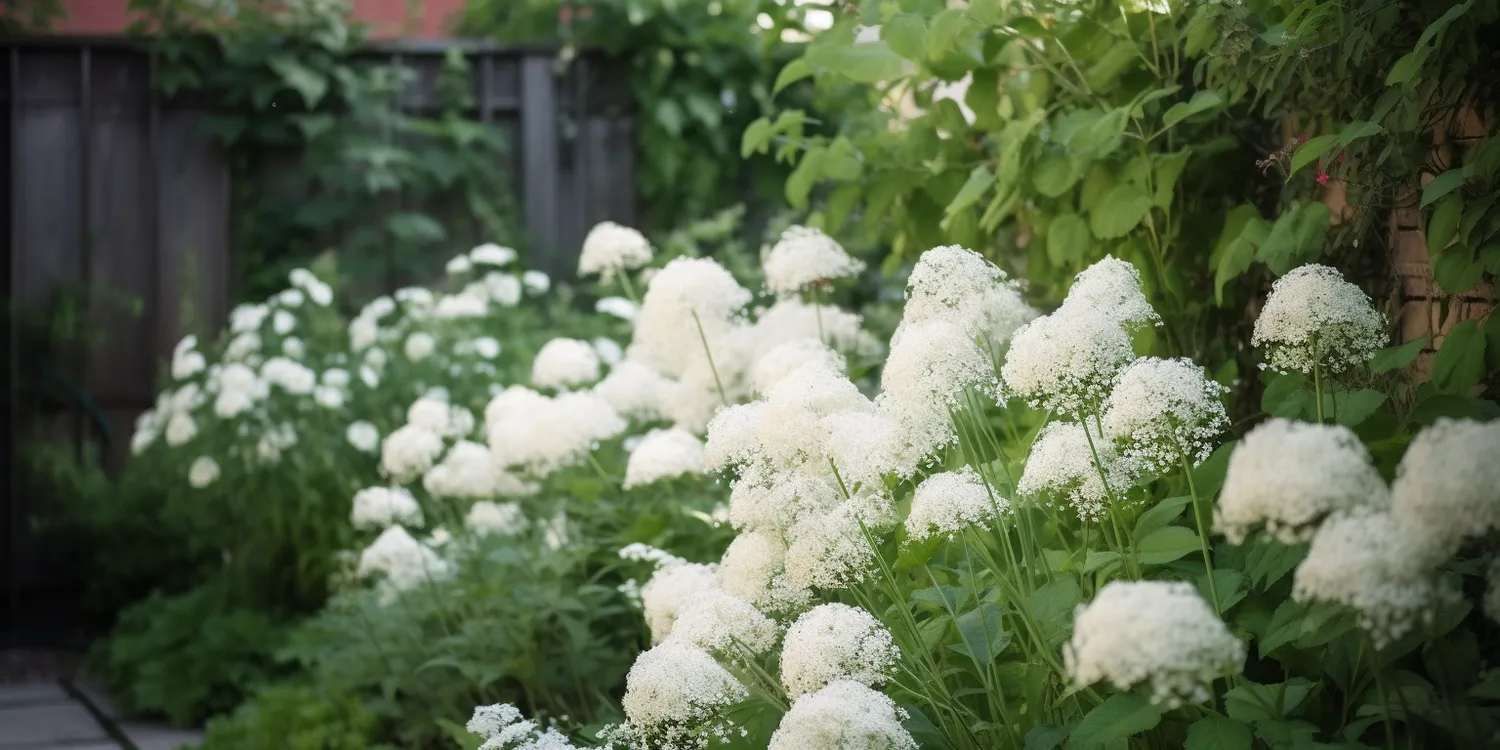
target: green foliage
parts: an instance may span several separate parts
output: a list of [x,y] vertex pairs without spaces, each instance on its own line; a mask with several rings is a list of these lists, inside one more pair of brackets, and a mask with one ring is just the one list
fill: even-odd
[[398,107],[398,93],[414,80],[411,70],[360,58],[365,30],[348,22],[349,6],[340,0],[304,3],[242,2],[228,14],[193,0],[132,0],[131,8],[145,14],[136,31],[150,34],[148,45],[155,62],[155,83],[165,95],[203,98],[214,106],[201,123],[227,151],[233,190],[235,267],[231,274],[240,298],[257,299],[279,289],[287,271],[336,246],[345,258],[339,267],[348,279],[370,289],[385,289],[402,279],[430,277],[432,258],[445,249],[488,241],[515,243],[521,240],[511,182],[509,148],[498,128],[471,120],[470,70],[461,52],[450,50],[435,87],[439,102],[433,111],[406,111]]
[[229,715],[211,720],[202,746],[227,750],[259,750],[273,747],[291,750],[388,750],[392,747],[375,741],[377,720],[359,700],[343,694],[331,693],[307,684],[289,683],[268,688],[258,693],[255,700],[245,704]]

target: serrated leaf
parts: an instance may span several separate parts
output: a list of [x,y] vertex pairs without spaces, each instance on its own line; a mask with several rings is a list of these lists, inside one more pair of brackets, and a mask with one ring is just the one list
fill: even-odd
[[1338,142],[1340,136],[1329,134],[1312,138],[1300,145],[1292,155],[1288,170],[1288,179],[1304,167],[1324,156],[1326,152]]
[[1085,715],[1069,736],[1069,747],[1079,750],[1103,747],[1156,727],[1161,718],[1161,710],[1144,697],[1131,693],[1120,693],[1112,696]]
[[1152,199],[1140,186],[1128,183],[1122,183],[1113,187],[1100,198],[1099,202],[1090,209],[1089,216],[1090,228],[1095,237],[1102,239],[1112,239],[1124,236],[1136,227],[1152,208]]
[[911,13],[903,13],[897,15],[887,23],[882,25],[882,36],[893,52],[909,60],[919,62],[924,58],[925,50],[924,42],[927,32],[927,26],[922,17]]
[[1222,104],[1222,97],[1210,90],[1200,90],[1187,102],[1180,102],[1171,106],[1163,116],[1163,127],[1169,128],[1195,114],[1210,110]]
[[1253,743],[1253,733],[1247,725],[1226,717],[1211,715],[1199,720],[1189,727],[1184,748],[1188,750],[1249,750]]
[[788,63],[778,74],[773,86],[772,92],[773,96],[792,84],[812,75],[812,69],[805,58],[799,57]]
[[1420,206],[1424,208],[1462,186],[1467,178],[1467,170],[1463,168],[1457,168],[1448,170],[1438,175],[1424,188]]
[[1421,351],[1430,340],[1430,335],[1424,335],[1418,339],[1396,346],[1388,347],[1377,352],[1369,364],[1370,371],[1375,374],[1380,374],[1403,368],[1414,362]]
[[1047,227],[1047,256],[1055,265],[1066,266],[1087,256],[1092,241],[1087,223],[1081,216],[1071,213],[1066,213],[1053,218]]
[[1197,533],[1190,529],[1180,526],[1166,526],[1149,534],[1138,542],[1136,549],[1141,564],[1163,564],[1174,561],[1200,549],[1200,539]]

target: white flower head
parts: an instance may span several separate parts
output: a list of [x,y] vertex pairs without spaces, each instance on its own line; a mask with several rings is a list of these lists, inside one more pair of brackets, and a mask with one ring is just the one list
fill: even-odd
[[[493,458],[503,467],[520,467],[536,477],[546,476],[556,469],[579,462],[599,442],[619,435],[628,425],[604,400],[588,392],[572,392],[551,399],[543,396],[526,399],[529,403],[523,408],[511,410],[495,410],[497,418],[488,429],[489,443]],[[491,414],[487,409],[487,424]]]
[[203,354],[197,350],[197,337],[193,335],[187,335],[174,348],[171,366],[171,374],[174,380],[182,380],[202,372],[207,366],[207,361]]
[[1119,373],[1134,357],[1129,333],[1119,320],[1097,309],[1085,308],[1058,312],[1032,320],[1015,332],[1000,374],[1009,393],[1022,399],[1030,406],[1072,416],[1093,412],[1101,408]]
[[725,592],[750,603],[759,609],[769,612],[789,612],[805,607],[811,598],[811,591],[792,584],[785,571],[786,546],[779,535],[773,533],[743,532],[732,541],[720,561],[717,572],[720,584]]
[[198,489],[206,487],[215,482],[220,476],[220,467],[214,459],[208,456],[199,456],[190,466],[188,476],[189,485]]
[[491,299],[504,307],[513,307],[518,304],[521,298],[523,286],[521,281],[516,275],[492,272],[484,276],[483,283],[489,294]]
[[292,288],[284,290],[274,297],[276,303],[289,308],[298,308],[305,302],[305,294],[300,289]]
[[628,299],[621,297],[605,297],[598,300],[595,304],[595,311],[601,314],[607,314],[632,323],[639,312],[639,306]]
[[[682,609],[710,592],[719,590],[715,566],[687,562],[675,557],[667,556],[655,561],[658,566],[657,571],[641,589],[643,611],[654,642],[661,643],[671,634]],[[622,549],[621,556],[626,558],[626,551]]]
[[652,258],[652,249],[648,240],[638,230],[608,221],[604,221],[592,228],[585,238],[580,255],[578,270],[581,276],[599,276],[604,283],[612,283],[615,274],[648,265]]
[[655,370],[632,360],[627,359],[611,369],[610,373],[593,388],[592,392],[611,406],[621,415],[644,421],[651,421],[661,417],[660,406],[675,384]]
[[838,680],[817,691],[797,697],[769,740],[768,750],[917,750],[917,743],[903,724],[908,715],[887,696],[855,681]]
[[724,732],[724,728],[711,726],[723,710],[748,697],[748,691],[708,653],[691,645],[674,641],[662,643],[641,654],[629,671],[622,705],[629,724],[636,730],[656,740],[652,747],[696,747],[704,733]]
[[942,318],[933,319],[899,327],[891,342],[891,350],[882,374],[882,391],[879,400],[881,410],[902,425],[907,440],[919,454],[930,454],[956,441],[957,434],[952,418],[952,411],[966,408],[965,390],[971,390],[993,400],[1001,390],[992,359],[961,324]]
[[495,535],[508,537],[520,534],[527,528],[528,522],[520,506],[514,502],[506,502],[498,503],[486,500],[477,502],[470,507],[465,519],[465,525],[479,536]]
[[1325,601],[1345,605],[1357,613],[1362,628],[1370,635],[1377,649],[1402,636],[1420,621],[1429,619],[1441,593],[1434,583],[1430,540],[1403,525],[1392,513],[1370,508],[1335,513],[1323,522],[1314,537],[1306,557],[1294,574],[1293,598],[1299,601]]
[[819,340],[812,338],[798,338],[779,344],[755,360],[751,369],[751,382],[755,391],[762,394],[768,393],[774,385],[791,373],[812,362],[822,363],[826,369],[842,373],[846,371],[847,365],[845,358]]
[[907,298],[902,321],[913,324],[935,319],[945,319],[961,324],[972,337],[985,342],[992,349],[1006,342],[1017,329],[1037,316],[1037,312],[1022,300],[1019,284],[1009,278],[1005,272],[974,251],[956,245],[933,248],[920,256],[908,279]]
[[260,350],[262,346],[261,336],[256,332],[250,331],[235,335],[226,346],[222,360],[227,363],[242,362]]
[[911,509],[905,524],[909,538],[920,541],[934,534],[955,535],[972,525],[986,525],[1010,509],[1006,499],[992,493],[977,471],[972,466],[965,466],[956,471],[933,474],[922,481],[917,487],[913,496]]
[[895,522],[894,512],[887,497],[876,495],[854,497],[825,513],[803,515],[790,529],[786,564],[789,582],[800,588],[842,589],[850,587],[866,579],[875,569],[874,551],[867,536],[889,527]]
[[380,445],[381,437],[378,429],[370,422],[360,420],[352,423],[346,428],[345,436],[347,441],[358,450],[364,453],[375,453]]
[[719,410],[707,426],[707,437],[705,445],[705,468],[714,471],[742,467],[765,459],[759,436],[762,412],[765,405],[764,400],[745,404],[734,404]]
[[495,466],[488,447],[482,444],[461,439],[450,450],[441,462],[427,471],[423,478],[423,486],[433,497],[475,500],[499,496],[517,496],[531,494],[536,488]]
[[1071,641],[1064,650],[1065,670],[1076,685],[1090,685],[1106,680],[1122,692],[1142,683],[1150,683],[1153,702],[1170,706],[1207,701],[1210,696],[1207,687],[1214,679],[1241,672],[1246,654],[1245,644],[1234,636],[1190,583],[1149,581],[1112,581],[1101,588],[1093,601],[1077,608]]
[[533,295],[541,295],[546,293],[551,287],[551,278],[545,273],[538,270],[527,270],[522,275],[522,284],[526,291]]
[[377,576],[383,578],[381,603],[390,603],[401,593],[421,584],[446,578],[450,571],[448,564],[430,548],[413,538],[405,528],[399,525],[393,525],[386,529],[371,545],[361,552],[356,571],[360,577]]
[[1466,538],[1484,535],[1500,527],[1500,420],[1486,422],[1443,418],[1418,433],[1407,448],[1391,487],[1392,512],[1402,528],[1419,533],[1430,541],[1436,554],[1453,555]]
[[1358,287],[1346,281],[1336,269],[1324,265],[1310,264],[1293,269],[1274,283],[1265,305],[1255,323],[1251,344],[1265,349],[1266,365],[1275,371],[1312,373],[1316,364],[1326,373],[1335,374],[1369,361],[1387,341],[1385,318],[1374,309],[1368,296]]
[[493,337],[485,336],[477,338],[470,342],[473,352],[484,359],[494,359],[500,355],[502,348],[500,342]]
[[757,655],[767,652],[774,646],[779,633],[776,623],[747,602],[719,590],[709,590],[684,605],[680,610],[669,637],[673,641],[687,643],[715,654],[727,655],[737,662],[742,654]]
[[357,529],[383,529],[394,524],[420,526],[423,522],[423,513],[415,498],[408,490],[398,487],[377,487],[364,488],[356,493],[353,499],[350,522]]
[[691,433],[679,428],[650,430],[631,452],[627,464],[623,488],[628,489],[682,476],[693,476],[703,473],[703,443]]
[[403,346],[403,353],[409,361],[416,362],[423,360],[432,355],[436,348],[436,340],[431,334],[421,330],[408,336]]
[[624,360],[625,356],[623,347],[616,341],[607,337],[601,336],[594,339],[590,342],[601,362],[613,368]]
[[1107,256],[1076,276],[1061,307],[1066,312],[1093,310],[1112,318],[1129,330],[1161,325],[1161,319],[1144,296],[1140,271],[1130,262]]
[[[1133,463],[1116,455],[1111,445],[1078,423],[1057,421],[1046,425],[1035,438],[1016,490],[1022,496],[1048,499],[1067,504],[1084,520],[1095,520],[1103,513],[1110,494],[1122,492],[1130,487],[1137,472]],[[1102,473],[1094,462],[1095,454],[1103,468]]]
[[534,386],[562,390],[589,384],[599,380],[601,365],[598,354],[588,342],[567,338],[554,338],[547,342],[538,353],[533,363],[531,381]]
[[286,310],[276,310],[272,316],[273,330],[279,335],[285,335],[290,333],[296,326],[296,319],[294,315]]
[[629,356],[660,371],[669,377],[682,377],[691,365],[705,359],[705,342],[716,358],[715,365],[730,354],[731,338],[739,325],[739,315],[751,299],[751,294],[738,283],[730,273],[712,259],[679,257],[671,261],[651,280],[636,320],[636,330]]
[[[350,321],[348,332],[351,350],[362,351],[373,345],[379,340],[380,332],[379,323],[375,320],[361,315]],[[257,349],[259,345],[258,339],[256,345]]]
[[457,276],[469,273],[473,268],[473,263],[471,259],[468,255],[459,255],[450,259],[445,266],[445,272],[449,275]]
[[819,422],[825,454],[851,488],[880,488],[888,477],[909,478],[914,474],[922,458],[918,450],[908,443],[906,431],[898,421],[884,411],[847,411],[823,417]]
[[831,603],[816,606],[799,617],[787,631],[781,654],[781,680],[789,696],[794,697],[817,691],[835,681],[846,680],[869,686],[882,684],[892,676],[901,655],[891,634],[873,615],[863,609],[843,604]]
[[436,318],[449,320],[479,318],[489,314],[489,301],[487,294],[487,288],[481,284],[476,287],[477,291],[487,296],[482,296],[467,291],[463,293],[446,295],[437,300],[431,314]]
[[172,415],[168,420],[165,431],[165,439],[168,445],[175,447],[180,446],[195,438],[199,431],[196,421],[187,413],[180,412]]
[[381,447],[381,471],[397,483],[408,482],[425,473],[430,469],[443,449],[443,437],[438,433],[418,425],[409,424],[394,431],[383,440]]
[[766,255],[763,264],[767,289],[779,295],[792,295],[831,280],[856,276],[864,270],[864,263],[850,256],[839,243],[818,228],[793,226],[783,232],[778,241]]
[[1389,504],[1389,489],[1371,462],[1370,454],[1352,431],[1340,425],[1322,425],[1273,418],[1251,430],[1231,452],[1223,488],[1216,507],[1214,528],[1235,544],[1242,544],[1254,529],[1263,526],[1269,535],[1285,544],[1309,540],[1324,516],[1365,506],[1383,508]]
[[263,304],[247,304],[237,305],[230,313],[230,331],[235,334],[258,331],[265,320],[270,314],[269,308]]
[[514,249],[493,243],[484,243],[470,250],[468,257],[472,264],[499,267],[503,267],[517,260],[518,254]]
[[327,409],[339,409],[343,407],[345,400],[345,391],[340,388],[328,385],[321,385],[314,388],[314,400],[320,406]]
[[808,515],[825,513],[838,506],[842,499],[838,488],[822,474],[808,474],[791,471],[774,471],[756,467],[734,482],[729,501],[728,514],[731,524],[738,529],[781,534],[793,527],[799,520]]
[[1105,434],[1115,441],[1122,455],[1150,471],[1165,472],[1178,467],[1185,460],[1196,466],[1212,453],[1217,438],[1227,430],[1229,423],[1221,398],[1228,388],[1208,379],[1203,369],[1187,358],[1165,359],[1142,357],[1124,369],[1105,404],[1102,420]]

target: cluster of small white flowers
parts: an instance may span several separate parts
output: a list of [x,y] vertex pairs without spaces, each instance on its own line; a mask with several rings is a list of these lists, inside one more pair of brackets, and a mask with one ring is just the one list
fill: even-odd
[[623,347],[616,340],[603,336],[593,338],[590,344],[601,362],[613,368],[623,362],[625,355]]
[[1161,325],[1161,319],[1143,294],[1141,273],[1132,263],[1107,256],[1076,275],[1061,307],[1066,311],[1096,310],[1116,320],[1129,330]]
[[732,486],[728,509],[729,520],[738,530],[786,533],[805,515],[827,513],[842,501],[838,488],[829,480],[820,475],[757,468],[746,471]]
[[504,267],[515,261],[518,257],[517,251],[511,248],[492,243],[484,243],[471,249],[468,255],[469,261],[475,266],[483,265],[497,267]]
[[382,575],[382,603],[392,602],[398,594],[424,582],[433,581],[446,577],[450,570],[447,562],[440,558],[432,549],[413,538],[405,528],[399,525],[393,525],[386,529],[371,545],[361,552],[356,572],[361,577]]
[[1391,510],[1400,526],[1429,540],[1435,554],[1454,554],[1466,538],[1484,535],[1500,527],[1500,420],[1483,422],[1443,418],[1418,433],[1406,450],[1391,486]]
[[598,354],[588,342],[566,338],[554,338],[545,344],[534,359],[531,374],[531,383],[537,387],[563,390],[593,383],[599,379],[601,366]]
[[1266,366],[1281,372],[1293,371],[1312,373],[1316,364],[1325,373],[1337,373],[1370,360],[1387,341],[1385,318],[1374,309],[1368,296],[1356,286],[1346,281],[1335,268],[1310,263],[1292,270],[1275,282],[1265,305],[1255,323],[1251,340],[1252,346],[1266,348]]
[[776,623],[758,610],[750,603],[720,590],[709,590],[682,605],[668,640],[687,643],[712,653],[726,655],[738,662],[742,650],[749,655],[758,655],[768,651],[774,646],[779,633]]
[[397,483],[404,484],[429,471],[444,447],[442,435],[416,424],[408,424],[394,431],[383,440],[381,446],[381,471]]
[[832,415],[853,412],[874,412],[875,406],[845,375],[822,362],[814,361],[806,364],[781,379],[767,394],[761,407],[757,428],[758,452],[777,467],[816,465],[821,472],[826,463],[820,423]]
[[289,273],[289,282],[294,289],[302,291],[314,304],[325,307],[331,304],[333,300],[333,289],[306,268],[296,268]]
[[832,305],[820,305],[807,303],[796,297],[781,298],[768,308],[757,310],[754,324],[740,331],[740,346],[745,349],[744,359],[752,364],[782,344],[800,339],[815,339],[837,351],[861,357],[873,357],[883,351],[883,344],[862,327],[863,321],[861,316]]
[[621,415],[643,421],[653,421],[661,416],[660,404],[673,387],[673,382],[652,368],[631,360],[627,359],[611,369],[610,373],[593,388],[592,392],[606,402]]
[[[1100,518],[1111,494],[1122,491],[1130,486],[1137,471],[1130,461],[1116,455],[1108,442],[1089,432],[1080,423],[1058,421],[1046,425],[1036,437],[1017,486],[1017,491],[1021,496],[1050,499],[1067,503],[1084,521]],[[1095,454],[1103,468],[1102,474],[1095,462]],[[1089,438],[1094,437],[1092,450]]]
[[608,221],[595,225],[585,237],[580,255],[578,270],[581,276],[598,275],[604,283],[612,283],[615,274],[644,266],[652,260],[652,249],[649,241],[638,230]]
[[789,696],[795,697],[820,690],[832,682],[844,680],[867,686],[882,684],[891,677],[901,655],[890,633],[875,617],[865,610],[845,604],[829,603],[814,607],[796,619],[787,632],[781,653],[781,680]]
[[685,643],[673,641],[659,644],[638,657],[627,675],[626,690],[622,705],[629,724],[634,730],[654,739],[649,745],[669,750],[703,747],[706,743],[705,734],[722,734],[725,730],[717,716],[722,710],[748,697],[748,691],[707,652]]
[[909,716],[887,696],[857,682],[840,679],[817,691],[803,695],[796,699],[769,740],[768,750],[917,750],[917,744],[903,723]]
[[201,489],[215,482],[220,476],[220,468],[218,464],[211,456],[200,456],[191,464],[188,474],[189,485],[194,488]]
[[816,227],[792,226],[783,232],[778,241],[763,258],[766,288],[777,295],[795,294],[817,284],[836,279],[854,277],[864,270],[864,263],[850,256],[838,242]]
[[876,535],[892,526],[896,520],[889,499],[879,495],[864,495],[849,499],[825,513],[805,513],[789,531],[789,542],[785,563],[789,583],[799,588],[841,589],[855,585],[865,580],[875,568],[875,552],[867,535]]
[[1123,369],[1105,404],[1102,421],[1105,434],[1112,438],[1123,455],[1149,471],[1166,472],[1186,461],[1196,465],[1211,456],[1216,440],[1230,425],[1221,399],[1227,388],[1207,378],[1202,368],[1186,358],[1172,359],[1142,357]]
[[460,438],[472,433],[475,426],[475,420],[472,412],[462,406],[450,404],[439,394],[428,394],[414,401],[407,411],[407,419],[408,425],[419,427],[446,438]]
[[345,436],[347,441],[358,450],[365,453],[373,453],[377,451],[380,445],[381,439],[378,429],[369,422],[361,420],[351,423],[346,429]]
[[1300,601],[1324,601],[1338,603],[1355,610],[1361,623],[1378,648],[1406,634],[1417,622],[1429,618],[1439,595],[1430,566],[1430,541],[1406,527],[1389,512],[1370,508],[1360,508],[1330,515],[1314,535],[1306,558],[1301,562],[1294,575],[1293,598]]
[[821,363],[825,369],[842,373],[846,371],[847,363],[843,356],[815,338],[799,338],[778,345],[756,359],[750,370],[751,383],[755,392],[765,394],[783,378],[810,363]]
[[503,307],[513,307],[520,303],[523,290],[523,282],[516,275],[505,273],[492,272],[485,275],[480,282],[488,294],[490,299]]
[[552,398],[533,394],[524,398],[530,403],[524,408],[514,410],[491,422],[491,409],[487,409],[488,443],[494,460],[502,467],[520,467],[534,476],[545,476],[558,469],[579,462],[600,441],[615,437],[625,430],[627,424],[604,400],[588,392],[572,392]]
[[954,535],[971,525],[982,525],[992,522],[1009,509],[1007,500],[992,493],[978,472],[972,466],[965,466],[958,470],[934,474],[923,480],[916,488],[905,525],[909,537],[919,542],[935,534]]
[[257,456],[263,464],[272,465],[278,463],[282,454],[297,444],[298,440],[296,431],[290,423],[282,423],[264,431],[256,447]]
[[1118,374],[1134,357],[1129,332],[1119,320],[1096,308],[1080,306],[1074,309],[1060,310],[1029,322],[1016,331],[1000,372],[1008,392],[1034,407],[1074,416],[1099,409],[1113,387]]
[[531,494],[537,488],[495,466],[489,448],[482,444],[462,439],[452,447],[442,461],[426,472],[423,478],[423,486],[433,497],[476,500],[500,496],[517,496]]
[[959,397],[967,389],[994,399],[1001,391],[992,359],[961,324],[947,318],[934,318],[914,324],[903,323],[894,334],[882,376],[882,392],[879,398],[880,409],[901,425],[904,438],[919,454],[930,454],[956,441],[957,436],[951,412],[965,408],[966,400]]
[[166,441],[169,446],[177,447],[185,444],[198,435],[198,428],[196,420],[187,412],[178,412],[171,415],[167,421],[164,436]]
[[477,750],[579,750],[553,728],[540,730],[535,721],[524,719],[519,709],[509,704],[495,704],[476,707],[472,717],[465,726],[466,730],[485,739]]
[[1239,443],[1231,455],[1215,515],[1215,530],[1225,535],[1232,544],[1242,544],[1251,532],[1263,524],[1267,533],[1284,544],[1309,540],[1324,517],[1332,513],[1363,507],[1383,508],[1389,504],[1389,489],[1371,462],[1370,454],[1352,431],[1345,427],[1272,419],[1251,430]]
[[703,473],[703,443],[691,433],[679,428],[666,429],[656,429],[649,431],[630,453],[622,487],[629,489],[685,475],[697,475]]
[[425,331],[417,331],[408,336],[403,345],[403,353],[409,361],[418,362],[430,357],[436,351],[436,339],[432,334]]
[[595,312],[610,315],[629,322],[633,322],[639,311],[639,306],[628,299],[621,297],[605,297],[595,301]]
[[258,331],[271,312],[265,304],[245,303],[236,306],[229,314],[229,328],[232,333],[244,333]]
[[937,318],[959,322],[973,338],[986,342],[992,350],[1007,342],[1016,330],[1037,316],[1037,312],[1022,300],[1019,285],[1002,270],[974,251],[956,245],[933,248],[920,256],[908,279],[907,300],[903,315],[903,323],[917,323]]
[[300,363],[284,357],[277,356],[267,360],[261,367],[260,378],[269,384],[274,385],[293,395],[310,395],[317,384],[317,374],[311,369]]
[[535,296],[539,296],[545,294],[551,287],[551,278],[544,272],[535,269],[523,272],[521,277],[523,286],[525,290]]
[[722,357],[733,345],[731,340],[739,324],[739,315],[751,299],[751,294],[739,284],[727,270],[711,259],[682,257],[672,260],[651,280],[636,320],[636,332],[627,356],[658,370],[669,377],[681,377],[691,365],[705,358],[704,341],[711,352]]
[[205,369],[207,365],[206,359],[202,353],[197,350],[197,336],[189,335],[183,338],[174,348],[170,369],[173,380],[182,380],[197,374]]
[[514,536],[523,532],[528,527],[528,521],[519,505],[514,502],[498,503],[486,500],[473,503],[465,517],[465,526],[479,536],[497,535],[502,536]]
[[820,422],[826,454],[852,492],[865,488],[883,488],[886,476],[909,478],[914,474],[923,456],[909,443],[901,424],[884,412],[850,411],[827,416]]
[[671,633],[681,611],[710,592],[719,590],[715,566],[688,562],[668,556],[657,561],[658,569],[648,582],[640,589],[644,616],[655,643],[664,642]]
[[1149,581],[1112,581],[1103,587],[1092,602],[1080,606],[1075,616],[1072,638],[1063,654],[1068,675],[1077,685],[1091,685],[1107,679],[1118,689],[1127,690],[1143,682],[1150,682],[1153,702],[1175,707],[1185,702],[1202,702],[1211,697],[1206,686],[1217,678],[1237,673],[1243,668],[1246,646],[1234,636],[1190,583]]
[[383,529],[394,524],[420,526],[423,522],[423,514],[420,506],[413,495],[402,487],[369,487],[356,493],[353,499],[350,521],[356,529]]
[[785,569],[786,546],[779,535],[748,531],[736,536],[722,557],[718,567],[718,579],[725,592],[742,599],[764,611],[777,612],[791,611],[804,607],[811,597],[811,592],[790,582]]
[[[482,283],[469,286],[460,293],[445,295],[438,299],[431,312],[435,319],[451,320],[483,317],[489,313],[489,293],[487,288]],[[409,349],[408,356],[415,361],[425,357],[412,357]]]

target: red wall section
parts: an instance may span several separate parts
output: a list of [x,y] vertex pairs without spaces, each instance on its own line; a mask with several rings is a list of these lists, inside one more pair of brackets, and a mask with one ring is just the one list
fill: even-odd
[[[377,38],[397,38],[430,39],[447,37],[448,19],[463,7],[465,0],[420,0],[413,16],[409,18],[406,0],[354,0],[354,18],[370,26],[372,35]],[[53,33],[64,34],[108,36],[122,33],[134,17],[127,9],[130,0],[63,0],[68,15],[54,26]]]

